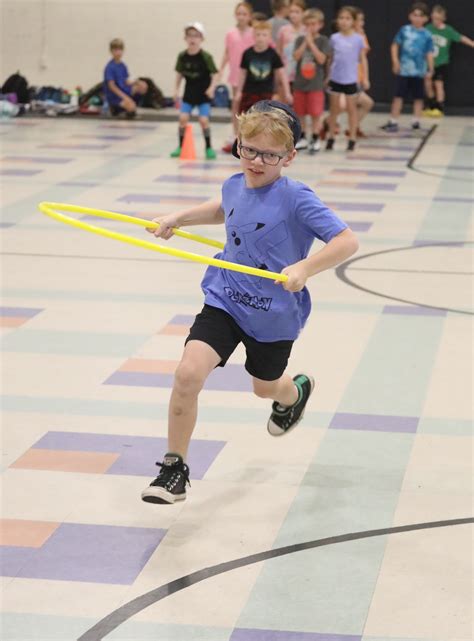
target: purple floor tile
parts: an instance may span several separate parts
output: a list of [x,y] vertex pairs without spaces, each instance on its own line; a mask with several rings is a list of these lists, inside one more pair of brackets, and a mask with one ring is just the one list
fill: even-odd
[[446,310],[439,309],[414,305],[385,305],[381,313],[388,314],[408,315],[431,316],[446,316],[447,312]]
[[25,564],[27,565],[34,554],[35,550],[30,547],[4,546],[0,546],[0,576],[16,577]]
[[222,184],[222,178],[217,178],[192,176],[178,175],[161,175],[153,181],[155,182],[172,183],[195,184]]
[[367,149],[389,151],[408,151],[413,152],[416,147],[411,145],[389,145],[385,144],[385,145],[365,143],[359,143],[358,148],[363,149]]
[[74,158],[61,158],[30,156],[6,156],[1,159],[4,161],[20,161],[31,162],[41,164],[64,164],[72,161]]
[[228,641],[361,641],[362,637],[358,635],[351,635],[328,633],[287,631],[236,628]]
[[58,186],[65,187],[82,187],[91,188],[95,187],[100,183],[94,182],[90,182],[70,181],[63,181],[58,183]]
[[348,155],[347,159],[355,161],[361,160],[378,162],[380,161],[405,162],[410,159],[410,156],[381,156],[366,154],[359,154],[355,155]]
[[359,232],[361,233],[369,231],[372,226],[372,222],[353,221],[348,222],[350,229],[351,229],[355,232]]
[[130,585],[134,582],[167,532],[162,529],[62,523],[41,548],[36,549],[22,566],[17,576],[24,578],[30,578]]
[[[92,433],[49,431],[31,447],[35,449],[44,449],[60,451],[102,452],[121,454],[119,459],[107,470],[106,474],[142,476],[152,476],[156,473],[155,460],[161,460],[166,451],[167,443],[167,438],[141,436],[98,434]],[[194,439],[191,443],[189,451],[189,462],[192,479],[202,479],[213,462],[225,445],[225,441],[205,440]]]
[[195,315],[185,315],[179,314],[181,315],[175,315],[168,323],[168,324],[175,325],[184,325],[188,324],[191,326],[193,323],[195,319]]
[[370,190],[385,191],[395,191],[398,186],[396,183],[388,183],[366,182],[359,182],[357,186],[358,189]]
[[35,316],[44,309],[36,308],[12,307],[0,306],[0,317],[26,317],[31,318]]
[[185,163],[180,165],[180,169],[190,169],[211,170],[216,168],[221,169],[226,169],[231,170],[235,169],[238,170],[238,166],[236,162],[235,165],[227,163],[212,162],[206,163],[194,162],[189,163]]
[[97,128],[117,129],[122,130],[138,130],[155,131],[157,128],[157,126],[149,125],[128,124],[124,123],[112,123],[108,124],[107,122],[103,124],[99,124]]
[[132,139],[133,136],[109,134],[111,135],[98,135],[94,136],[90,135],[73,135],[72,138],[79,139],[99,140],[122,141],[128,140]]
[[419,421],[419,417],[381,415],[346,413],[336,413],[333,418],[329,426],[330,429],[340,429],[368,431],[387,432],[416,433]]
[[403,171],[387,170],[370,170],[352,169],[348,169],[342,168],[340,169],[335,169],[330,173],[335,174],[364,174],[368,176],[387,177],[404,177],[407,173]]
[[104,150],[109,148],[109,145],[103,144],[68,144],[43,144],[38,146],[38,148],[56,149],[63,150],[61,149],[82,150]]
[[25,177],[37,175],[43,171],[39,169],[0,169],[0,176],[16,176],[20,177],[21,176]]
[[135,202],[158,203],[164,200],[172,199],[175,200],[179,200],[184,202],[189,201],[201,201],[203,202],[208,200],[208,197],[193,196],[179,195],[170,195],[168,194],[164,195],[146,194],[133,193],[129,194],[126,194],[118,199],[119,202]]
[[0,222],[0,228],[7,229],[5,228],[9,228],[15,225],[17,223],[4,222]]
[[[252,387],[250,377],[242,365],[229,364],[223,369],[214,370],[208,378],[203,389],[218,391],[251,391]],[[167,374],[143,372],[116,371],[103,383],[109,385],[119,385],[145,387],[158,387],[171,388],[173,384],[174,378],[174,374]]]
[[362,211],[367,212],[380,213],[383,209],[385,205],[384,203],[361,203],[347,202],[331,201],[326,204],[330,207],[342,211]]

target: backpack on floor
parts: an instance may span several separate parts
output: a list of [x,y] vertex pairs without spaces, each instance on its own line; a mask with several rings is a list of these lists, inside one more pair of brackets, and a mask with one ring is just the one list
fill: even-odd
[[229,91],[226,85],[218,85],[215,90],[214,98],[212,104],[215,107],[225,108],[229,108],[231,104]]
[[8,77],[2,86],[1,93],[3,94],[16,93],[18,102],[22,104],[30,103],[30,97],[28,89],[28,84],[26,79],[18,72]]

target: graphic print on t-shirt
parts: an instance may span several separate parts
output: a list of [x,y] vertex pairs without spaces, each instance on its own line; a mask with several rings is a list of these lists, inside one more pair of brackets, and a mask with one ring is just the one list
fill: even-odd
[[250,64],[249,71],[255,81],[263,81],[267,79],[270,75],[272,71],[271,63],[267,60],[252,60]]
[[[228,239],[227,244],[231,254],[231,261],[264,270],[269,269],[267,264],[270,251],[288,238],[288,233],[286,223],[282,221],[270,228],[264,223],[257,221],[238,226],[230,224],[227,224]],[[263,278],[256,278],[252,276],[235,272],[234,279],[238,282],[243,284],[251,281],[254,286],[261,287]],[[229,218],[234,214],[234,207],[229,214]]]

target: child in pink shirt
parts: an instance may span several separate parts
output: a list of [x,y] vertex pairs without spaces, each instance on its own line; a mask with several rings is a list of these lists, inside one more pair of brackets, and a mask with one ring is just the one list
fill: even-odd
[[288,16],[290,24],[283,26],[278,33],[277,50],[284,63],[289,82],[294,81],[296,70],[296,62],[293,57],[294,42],[298,36],[305,34],[305,27],[303,23],[303,18],[306,7],[304,0],[292,0],[290,7]]
[[227,32],[225,38],[225,49],[218,75],[218,81],[220,82],[223,71],[226,65],[229,65],[229,72],[228,83],[230,84],[232,93],[232,122],[234,135],[224,146],[222,150],[227,153],[231,153],[233,143],[237,135],[237,127],[236,114],[234,108],[234,100],[240,74],[240,65],[243,52],[255,43],[253,30],[251,25],[253,12],[252,6],[247,2],[239,2],[235,7],[236,27]]

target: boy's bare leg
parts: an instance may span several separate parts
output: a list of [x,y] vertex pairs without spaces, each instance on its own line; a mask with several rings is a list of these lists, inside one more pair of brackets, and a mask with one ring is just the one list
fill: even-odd
[[436,80],[434,81],[435,93],[437,103],[443,105],[445,100],[445,93],[444,84],[443,80]]
[[392,102],[391,113],[390,115],[393,120],[397,120],[399,118],[403,105],[403,99],[400,97],[395,97]]
[[175,378],[168,411],[168,450],[174,454],[178,454],[185,460],[197,417],[198,396],[207,378],[214,368],[220,363],[221,359],[215,350],[205,343],[197,340],[191,340],[186,344],[182,358],[175,373]]
[[298,390],[292,378],[285,373],[282,377],[274,381],[265,381],[254,377],[253,380],[254,393],[261,398],[268,398],[278,402],[281,406],[292,406],[298,399]]
[[358,127],[362,121],[366,116],[372,109],[374,105],[374,101],[367,93],[362,91],[358,95],[357,101],[358,123]]
[[349,139],[355,141],[357,136],[358,116],[357,112],[356,95],[352,96],[347,96],[346,99],[347,105],[348,123],[349,135]]
[[423,105],[423,101],[422,99],[418,99],[413,101],[413,113],[415,121],[417,121],[421,118],[422,114]]
[[331,93],[329,97],[330,105],[329,103],[330,109],[328,121],[329,127],[329,135],[331,139],[334,139],[336,130],[337,122],[337,118],[340,112],[340,95],[338,94]]

